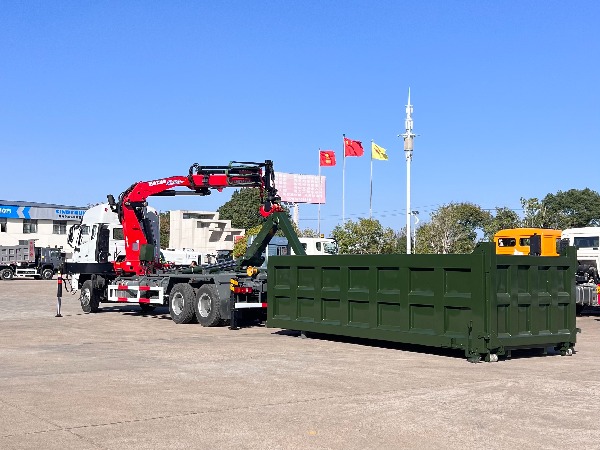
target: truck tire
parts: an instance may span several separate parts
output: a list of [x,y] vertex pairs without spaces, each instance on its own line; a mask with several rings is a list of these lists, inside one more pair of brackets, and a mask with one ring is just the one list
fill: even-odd
[[93,288],[93,284],[91,280],[86,280],[83,285],[80,292],[80,301],[82,309],[85,313],[95,313],[99,311],[99,296],[97,291]]
[[205,284],[198,289],[196,297],[194,301],[194,309],[198,322],[205,327],[212,327],[217,326],[221,323],[220,306],[220,299],[215,286],[211,284]]
[[13,277],[13,273],[11,269],[9,268],[5,268],[0,271],[0,278],[3,280],[11,280]]
[[45,269],[42,271],[41,278],[45,280],[50,280],[53,278],[54,274],[53,270],[51,269]]
[[172,320],[178,324],[191,323],[194,319],[194,289],[188,283],[179,283],[174,286],[169,297],[169,309]]

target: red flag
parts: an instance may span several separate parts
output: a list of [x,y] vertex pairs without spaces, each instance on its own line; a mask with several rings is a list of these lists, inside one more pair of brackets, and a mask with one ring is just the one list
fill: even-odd
[[326,150],[324,151],[320,151],[320,166],[334,166],[336,165],[335,152],[331,150]]
[[344,137],[344,148],[345,156],[354,156],[358,157],[363,156],[364,150],[360,141],[355,141]]

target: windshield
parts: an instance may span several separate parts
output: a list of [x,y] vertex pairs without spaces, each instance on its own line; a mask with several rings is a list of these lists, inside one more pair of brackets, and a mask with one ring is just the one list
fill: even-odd
[[329,254],[334,255],[338,253],[338,248],[337,243],[333,242],[335,243],[324,243],[324,249],[325,253]]
[[584,237],[574,237],[574,246],[577,248],[598,248],[599,246],[600,237],[598,236],[588,236]]

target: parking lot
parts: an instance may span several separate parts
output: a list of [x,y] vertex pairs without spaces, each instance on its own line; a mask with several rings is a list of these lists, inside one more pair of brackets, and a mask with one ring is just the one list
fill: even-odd
[[224,328],[203,328],[196,324],[175,325],[164,308],[144,317],[136,307],[107,307],[97,314],[82,314],[76,297],[65,292],[62,318],[55,318],[56,281],[17,280],[0,282],[0,448],[75,449],[210,448],[326,448],[337,449],[392,448],[450,449],[479,448],[599,448],[600,438],[598,385],[600,381],[600,316],[589,315],[577,319],[581,330],[574,357],[523,353],[497,363],[469,364],[463,354],[374,342],[322,337],[301,340],[296,333],[256,326],[235,331]]

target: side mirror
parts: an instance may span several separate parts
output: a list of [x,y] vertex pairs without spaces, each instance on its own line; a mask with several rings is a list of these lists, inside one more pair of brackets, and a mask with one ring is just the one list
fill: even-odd
[[530,237],[530,250],[529,255],[534,256],[540,256],[541,254],[541,236],[536,234],[535,234]]

